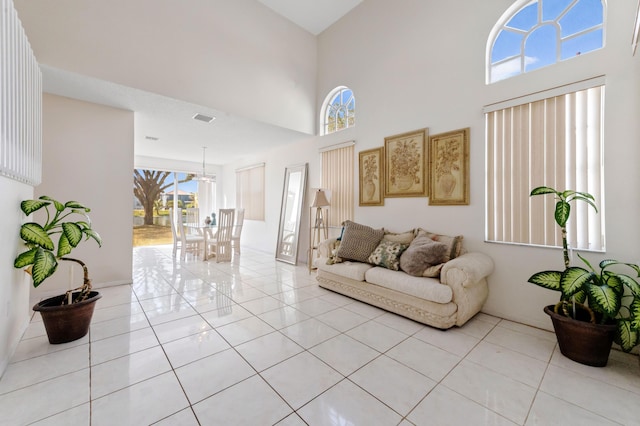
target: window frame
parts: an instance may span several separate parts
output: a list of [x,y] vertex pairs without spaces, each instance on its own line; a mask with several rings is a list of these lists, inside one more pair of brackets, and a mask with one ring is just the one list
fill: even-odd
[[[581,53],[562,59],[562,43],[599,30],[602,30],[602,43],[600,47],[583,53],[588,53],[599,50],[605,47],[606,37],[606,23],[607,5],[606,0],[600,0],[602,7],[602,23],[562,37],[559,21],[565,17],[581,0],[573,0],[552,20],[543,20],[542,11],[544,2],[549,0],[517,0],[513,5],[509,7],[492,28],[486,45],[486,65],[485,80],[486,84],[492,84],[518,76],[568,60],[575,58]],[[546,65],[527,70],[527,58],[525,48],[528,37],[536,30],[545,25],[552,25],[557,26],[555,52],[555,61]],[[523,38],[520,47],[519,54],[506,57],[492,63],[492,56],[495,44],[502,32],[509,28],[511,32],[523,34]],[[506,26],[512,19],[523,10],[533,4],[537,4],[537,20],[535,25],[527,30],[518,29]],[[508,63],[515,60],[519,60],[519,72],[495,80],[494,75],[494,66]]]
[[[320,118],[320,123],[321,135],[326,135],[335,133],[355,126],[355,106],[356,102],[353,90],[346,86],[339,86],[335,88],[326,96],[321,109]],[[330,131],[329,127],[332,110],[335,116],[343,109],[345,113],[345,126],[341,128],[338,128],[336,118],[336,125],[334,130]],[[345,104],[343,101],[338,108],[333,108],[334,101],[346,91],[350,91],[351,95]],[[353,103],[353,109],[349,110],[350,103]]]

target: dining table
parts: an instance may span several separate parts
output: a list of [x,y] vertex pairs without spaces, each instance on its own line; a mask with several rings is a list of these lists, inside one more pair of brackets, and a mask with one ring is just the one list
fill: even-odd
[[206,261],[209,257],[209,252],[208,254],[209,246],[209,240],[213,240],[216,234],[217,230],[217,225],[202,223],[188,222],[184,222],[184,227],[193,230],[199,235],[203,236],[204,240],[203,261]]

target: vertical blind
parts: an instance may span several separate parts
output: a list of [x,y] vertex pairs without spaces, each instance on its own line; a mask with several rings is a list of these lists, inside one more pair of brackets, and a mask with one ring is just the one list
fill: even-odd
[[354,213],[354,147],[352,142],[349,146],[341,146],[334,149],[326,149],[321,151],[322,173],[322,177],[321,184],[323,188],[329,191],[331,195],[328,226],[341,226],[342,222],[346,220],[352,220]]
[[236,204],[237,208],[245,208],[245,219],[250,220],[265,220],[264,203],[264,164],[261,164],[236,170]]
[[0,174],[13,179],[35,186],[41,183],[42,163],[42,79],[40,69],[11,0],[0,0]]
[[604,250],[603,173],[603,119],[604,85],[593,87],[501,108],[486,109],[487,151],[487,239],[491,241],[550,246],[561,246],[562,239],[554,218],[555,200],[551,195],[530,197],[531,189],[540,186],[547,186],[559,190],[571,189],[592,194],[595,198],[599,214],[583,202],[571,203],[571,217],[567,225],[569,245],[574,249]]

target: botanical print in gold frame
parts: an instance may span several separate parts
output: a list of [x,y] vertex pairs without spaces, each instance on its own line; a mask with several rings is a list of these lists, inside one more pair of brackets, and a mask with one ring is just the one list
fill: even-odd
[[428,195],[428,175],[426,171],[427,163],[425,155],[426,151],[425,145],[428,132],[426,128],[385,138],[384,154],[385,162],[385,184],[384,197],[419,197]]
[[429,142],[429,156],[430,192],[429,205],[469,205],[469,127],[458,130],[431,136]]
[[384,147],[372,149],[359,152],[359,206],[384,206],[383,188],[384,180]]

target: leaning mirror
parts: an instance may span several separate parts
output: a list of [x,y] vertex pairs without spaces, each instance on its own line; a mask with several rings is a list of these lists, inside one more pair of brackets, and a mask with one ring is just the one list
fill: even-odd
[[295,165],[286,167],[284,181],[278,237],[276,252],[276,258],[277,260],[297,265],[299,234],[303,203],[305,195],[307,171],[307,163],[300,165]]

